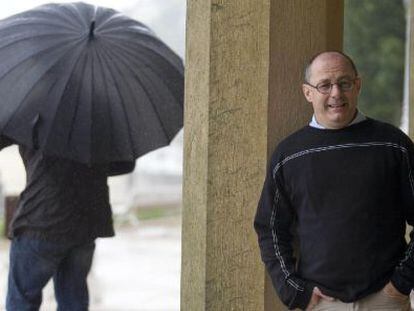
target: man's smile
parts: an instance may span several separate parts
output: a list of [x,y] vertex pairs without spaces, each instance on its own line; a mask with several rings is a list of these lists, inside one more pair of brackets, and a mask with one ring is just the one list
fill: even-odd
[[347,103],[345,102],[339,102],[337,103],[332,103],[328,104],[328,107],[331,108],[335,109],[336,108],[341,108],[345,107]]

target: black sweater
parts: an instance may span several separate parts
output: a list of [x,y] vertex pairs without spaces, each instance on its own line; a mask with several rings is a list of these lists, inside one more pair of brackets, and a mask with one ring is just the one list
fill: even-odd
[[[408,295],[414,284],[413,242],[407,245],[404,238],[406,221],[412,225],[414,220],[414,185],[412,168],[414,161],[414,145],[406,135],[395,127],[369,118],[363,122],[338,130],[322,130],[307,126],[293,134],[280,143],[273,155],[259,203],[254,225],[258,235],[262,258],[281,299],[289,308],[306,308],[314,286],[318,286],[323,293],[346,302],[353,302],[381,289],[390,280],[400,292]],[[298,237],[299,253],[296,260],[293,251],[294,236]]]

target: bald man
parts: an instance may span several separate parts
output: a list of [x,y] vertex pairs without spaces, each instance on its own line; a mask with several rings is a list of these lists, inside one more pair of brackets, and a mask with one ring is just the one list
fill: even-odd
[[[410,310],[409,294],[414,286],[414,263],[413,240],[407,245],[405,238],[406,223],[414,224],[414,179],[412,172],[414,161],[414,144],[405,134],[393,126],[367,117],[358,111],[357,103],[362,84],[356,66],[350,57],[338,51],[326,51],[313,56],[306,67],[302,88],[305,98],[312,106],[314,114],[309,124],[283,140],[277,147],[272,157],[258,206],[254,224],[258,237],[262,257],[277,293],[289,309],[318,310]],[[292,243],[295,235],[298,240],[298,259],[295,258]]]

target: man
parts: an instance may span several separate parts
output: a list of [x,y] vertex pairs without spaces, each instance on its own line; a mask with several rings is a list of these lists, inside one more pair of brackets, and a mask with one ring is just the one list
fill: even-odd
[[[364,116],[357,109],[357,101],[361,86],[361,79],[352,60],[344,54],[336,51],[329,51],[318,54],[311,59],[305,71],[305,82],[302,87],[305,98],[312,105],[314,113],[311,123],[288,137],[279,144],[272,157],[258,207],[254,225],[258,235],[262,258],[271,277],[273,284],[281,299],[290,309],[325,310],[410,310],[408,296],[414,284],[413,241],[407,246],[405,239],[405,224],[414,224],[414,146],[410,139],[397,128]],[[298,239],[298,260],[295,259],[292,243],[296,234]]]
[[[11,245],[10,250],[10,261],[6,307],[7,311],[39,310],[42,299],[42,289],[53,276],[55,294],[59,310],[88,310],[89,300],[86,278],[91,267],[96,238],[113,236],[114,234],[107,182],[107,176],[131,172],[135,163],[119,163],[91,167],[72,161],[46,156],[39,150],[33,150],[20,146],[19,150],[25,166],[27,175],[25,189],[20,196],[17,210],[13,218],[10,230]],[[0,150],[14,142],[8,138],[0,135]]]

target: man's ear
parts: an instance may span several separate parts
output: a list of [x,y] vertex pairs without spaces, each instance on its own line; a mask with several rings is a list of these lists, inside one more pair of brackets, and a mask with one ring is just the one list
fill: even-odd
[[309,86],[305,84],[302,84],[302,90],[305,97],[308,102],[311,103],[312,101],[312,94],[311,90]]

